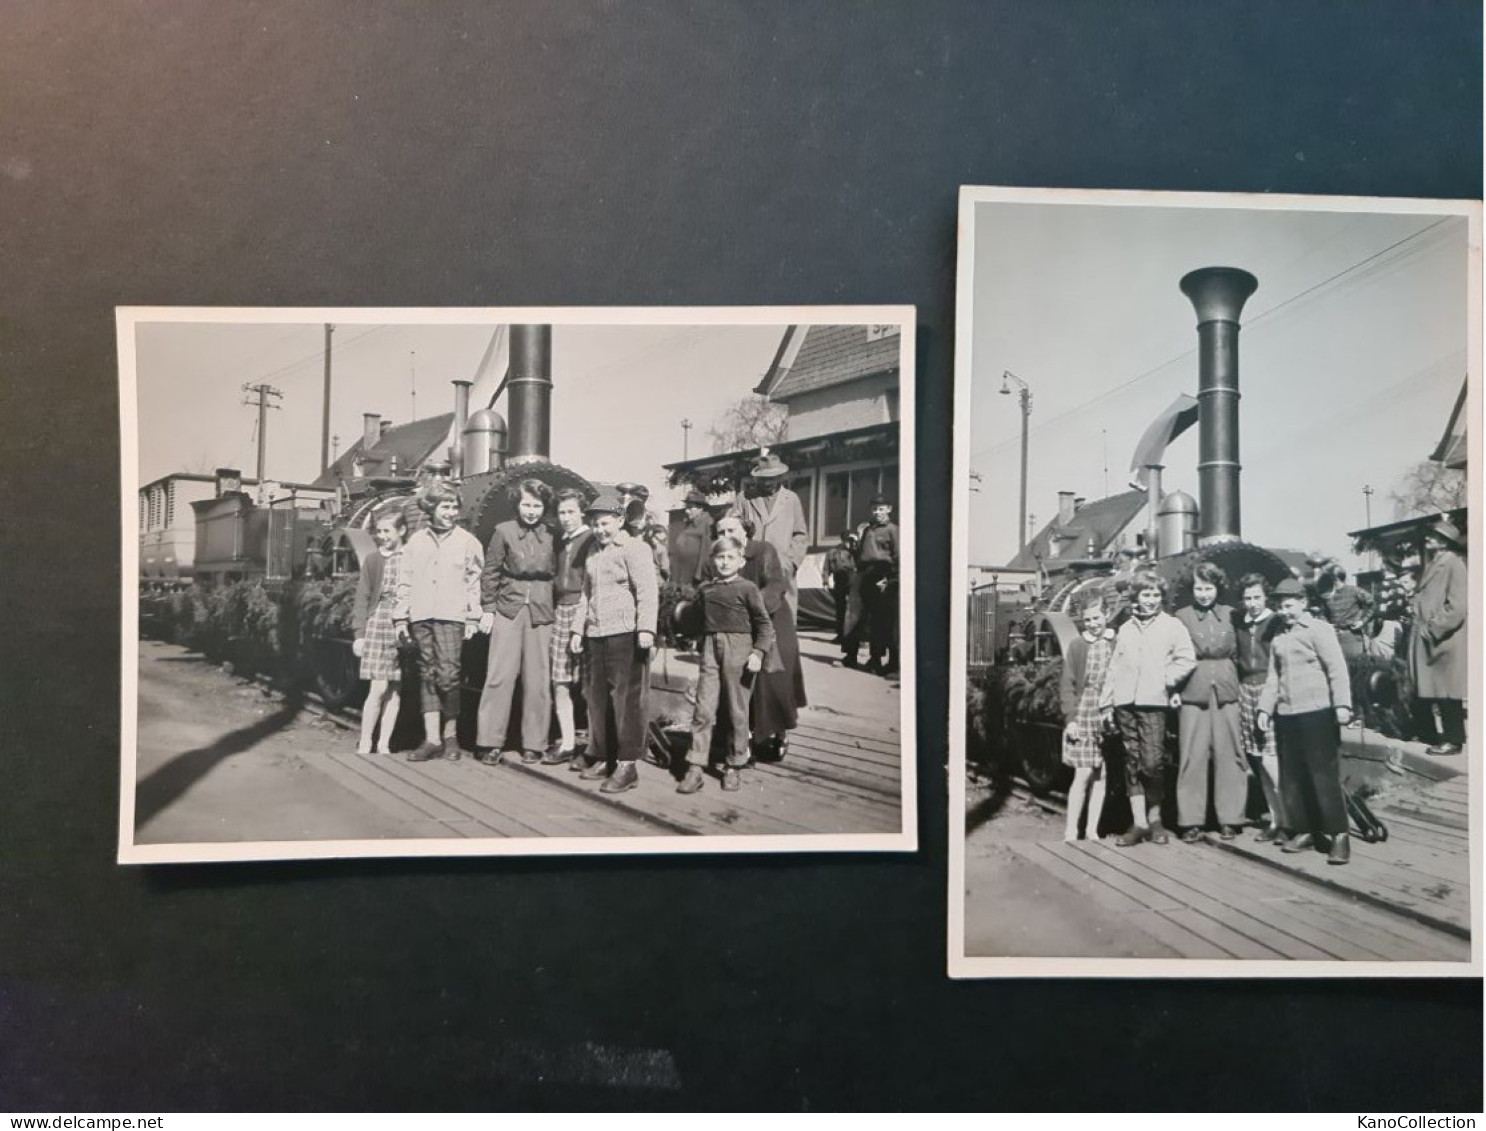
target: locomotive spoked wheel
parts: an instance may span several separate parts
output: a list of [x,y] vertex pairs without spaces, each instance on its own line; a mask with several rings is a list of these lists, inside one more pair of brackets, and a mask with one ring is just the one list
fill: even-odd
[[317,691],[327,708],[338,711],[352,702],[360,685],[359,662],[346,640],[322,639],[314,642],[312,677]]

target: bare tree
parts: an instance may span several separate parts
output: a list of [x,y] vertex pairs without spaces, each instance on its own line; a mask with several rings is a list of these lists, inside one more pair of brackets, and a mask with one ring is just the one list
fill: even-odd
[[1467,497],[1466,474],[1464,469],[1451,469],[1433,461],[1422,461],[1409,469],[1390,493],[1396,520],[1416,515],[1433,514],[1455,509],[1466,505]]
[[786,406],[772,402],[763,396],[754,394],[735,403],[715,421],[709,431],[715,455],[776,444],[786,439],[788,423]]

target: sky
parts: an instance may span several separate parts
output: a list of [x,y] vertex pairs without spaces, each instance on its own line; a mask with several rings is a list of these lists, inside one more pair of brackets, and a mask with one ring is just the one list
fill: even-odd
[[[708,431],[732,404],[749,395],[773,359],[785,328],[781,325],[557,325],[552,332],[553,407],[552,459],[596,481],[643,481],[659,505],[672,499],[661,465],[683,458],[683,418],[692,421],[688,451],[693,457],[713,451]],[[227,465],[255,475],[257,414],[242,386],[267,382],[284,394],[268,414],[266,478],[284,481],[310,482],[319,473],[324,379],[323,322],[288,324],[265,312],[263,321],[243,324],[155,322],[138,325],[136,358],[140,484],[179,471],[205,471]],[[377,412],[396,425],[414,419],[413,384],[419,418],[454,411],[452,379],[474,379],[495,325],[392,325],[339,323],[333,336],[331,429],[342,453],[362,435],[362,412]],[[499,373],[472,391],[471,410],[487,405]],[[508,416],[504,394],[496,409]]]
[[[1094,499],[1126,490],[1134,447],[1149,423],[1180,393],[1197,394],[1196,316],[1177,283],[1187,271],[1206,266],[1243,267],[1260,281],[1243,310],[1239,340],[1242,537],[1264,545],[1329,553],[1357,568],[1346,532],[1367,525],[1366,484],[1374,488],[1370,518],[1375,525],[1396,517],[1389,495],[1407,470],[1434,450],[1460,389],[1467,367],[1467,223],[1464,216],[997,202],[976,204],[970,423],[971,472],[981,476],[970,496],[969,562],[1002,565],[1016,554],[1021,415],[1016,396],[998,395],[1007,369],[1032,389],[1027,507],[1036,531],[1055,515],[1060,489]],[[1201,498],[1196,470],[1198,431],[1194,426],[1168,449],[1162,486]],[[1143,510],[1130,529],[1144,528]]]

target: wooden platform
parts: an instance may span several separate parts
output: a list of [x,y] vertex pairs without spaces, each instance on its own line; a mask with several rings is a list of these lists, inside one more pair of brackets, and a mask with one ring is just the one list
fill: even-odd
[[406,823],[409,836],[499,837],[890,833],[900,830],[901,754],[896,732],[872,723],[838,716],[826,709],[806,708],[785,761],[744,770],[742,790],[723,793],[719,779],[710,776],[702,791],[685,797],[675,792],[675,777],[654,765],[640,764],[640,786],[621,795],[600,794],[597,782],[583,782],[565,766],[541,767],[512,762],[492,768],[467,757],[459,762],[408,763],[401,755],[360,755],[338,748],[314,763],[345,787]]
[[1470,949],[1467,940],[1341,892],[1298,882],[1286,872],[1203,843],[1188,845],[1174,840],[1167,846],[1144,845],[1124,851],[1102,842],[1043,841],[1008,845],[1018,856],[1048,872],[1111,916],[1128,916],[1136,927],[1186,958],[1235,959],[1469,961]]

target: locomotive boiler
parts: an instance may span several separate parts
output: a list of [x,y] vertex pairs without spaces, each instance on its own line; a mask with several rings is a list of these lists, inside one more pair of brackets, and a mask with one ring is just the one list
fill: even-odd
[[[1061,763],[1062,714],[1058,691],[1063,654],[1078,632],[1075,616],[1080,599],[1091,591],[1103,593],[1115,614],[1112,624],[1123,620],[1127,583],[1137,569],[1152,568],[1165,579],[1174,606],[1190,604],[1193,573],[1199,562],[1220,565],[1230,582],[1219,601],[1240,608],[1239,578],[1257,572],[1273,585],[1293,573],[1276,552],[1243,539],[1241,529],[1238,336],[1243,305],[1259,284],[1252,274],[1233,267],[1207,267],[1187,273],[1178,284],[1196,311],[1198,338],[1198,395],[1190,410],[1174,415],[1155,444],[1142,443],[1138,460],[1148,503],[1143,558],[1133,554],[1118,562],[1105,558],[1069,562],[1061,580],[1011,620],[999,664],[988,672],[979,709],[981,737],[999,769],[1018,768],[1035,791],[1043,792],[1066,783],[1069,772]],[[1162,495],[1160,450],[1195,419],[1199,432],[1199,502],[1180,490]]]

